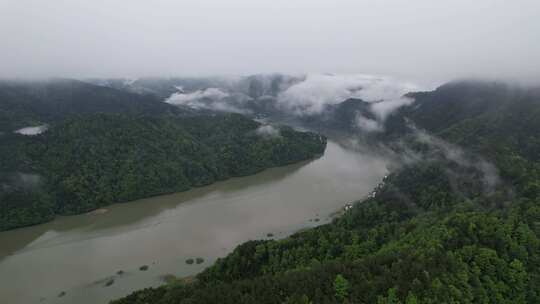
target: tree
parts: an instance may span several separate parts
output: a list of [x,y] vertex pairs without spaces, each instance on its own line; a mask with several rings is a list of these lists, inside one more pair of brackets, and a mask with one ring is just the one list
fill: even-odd
[[341,302],[344,302],[348,295],[349,290],[350,286],[349,282],[340,274],[338,274],[335,279],[334,283],[335,295],[337,299]]
[[418,300],[416,296],[411,292],[407,296],[405,304],[406,303],[407,304],[418,304]]
[[[397,295],[397,291],[396,288],[389,288],[387,292],[387,297],[382,297],[381,295],[378,299],[377,303],[380,304],[400,304],[402,303],[399,299]],[[413,302],[411,303],[416,303],[414,302]],[[407,301],[409,300],[408,298]]]

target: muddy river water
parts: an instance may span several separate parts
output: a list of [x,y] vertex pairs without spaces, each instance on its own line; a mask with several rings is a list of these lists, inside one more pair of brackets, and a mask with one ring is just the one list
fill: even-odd
[[[136,289],[163,284],[163,276],[170,274],[180,277],[195,274],[211,264],[216,258],[224,256],[239,244],[248,240],[269,238],[270,233],[276,238],[281,238],[301,229],[329,222],[330,215],[340,209],[347,203],[364,197],[387,173],[387,162],[381,157],[348,150],[330,141],[324,156],[313,160],[284,167],[269,169],[252,176],[232,179],[181,193],[161,196],[110,206],[100,212],[59,218],[49,223],[0,233],[0,302],[12,304],[25,303],[59,303],[100,304],[125,295]],[[187,265],[185,259],[203,257],[204,263]],[[144,265],[149,266],[146,271],[139,270]]]

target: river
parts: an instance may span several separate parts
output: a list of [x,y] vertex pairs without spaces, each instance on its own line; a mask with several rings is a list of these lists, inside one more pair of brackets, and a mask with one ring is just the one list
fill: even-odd
[[[341,209],[347,203],[363,197],[380,182],[387,171],[387,162],[379,156],[348,150],[330,140],[324,156],[314,160],[283,167],[269,169],[252,176],[236,178],[180,193],[155,197],[106,207],[108,211],[59,218],[49,223],[0,233],[0,302],[13,304],[24,303],[55,303],[102,304],[141,288],[163,284],[163,276],[169,274],[181,277],[195,274],[211,264],[215,259],[226,255],[242,242],[253,239],[279,238],[285,237],[296,231],[328,222],[331,214]],[[204,263],[185,264],[186,259],[203,257]],[[139,269],[144,265],[149,266],[145,272]]]

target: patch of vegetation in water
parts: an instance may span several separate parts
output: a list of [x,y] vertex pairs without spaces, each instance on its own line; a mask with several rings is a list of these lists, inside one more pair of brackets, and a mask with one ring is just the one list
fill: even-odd
[[161,280],[162,280],[168,284],[170,284],[176,282],[178,279],[175,275],[171,274],[168,274],[161,276]]
[[140,267],[139,270],[142,271],[146,271],[150,268],[149,267],[148,265],[144,265]]
[[192,258],[186,259],[186,264],[191,265],[194,263],[194,259]]
[[196,260],[196,264],[202,264],[204,261],[204,259],[200,257],[197,257]]

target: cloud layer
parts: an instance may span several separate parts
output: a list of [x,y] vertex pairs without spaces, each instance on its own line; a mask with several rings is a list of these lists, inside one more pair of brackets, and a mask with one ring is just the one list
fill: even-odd
[[43,76],[78,77],[113,77],[231,75],[280,72],[289,73],[319,73],[329,71],[340,73],[366,72],[444,81],[458,77],[477,76],[528,77],[537,80],[540,72],[540,0],[505,1],[501,0],[405,1],[343,0],[338,2],[326,0],[226,0],[181,0],[132,1],[78,0],[51,1],[33,0],[1,0],[0,36],[2,40],[0,51],[0,77],[36,77]]
[[261,75],[242,77],[233,77],[228,80],[214,81],[208,81],[208,85],[212,87],[198,89],[187,93],[182,86],[177,86],[178,91],[165,100],[167,103],[186,106],[196,109],[203,109],[228,112],[247,113],[258,110],[250,107],[271,107],[286,115],[305,116],[322,114],[330,105],[335,105],[351,98],[359,99],[370,104],[368,109],[373,113],[368,117],[356,112],[356,118],[353,122],[361,131],[375,132],[384,130],[384,121],[392,112],[402,106],[411,104],[413,100],[403,96],[408,92],[420,90],[420,87],[412,83],[389,77],[385,77],[362,74],[310,74],[302,76],[292,76],[276,74]]
[[262,125],[256,130],[256,134],[263,136],[270,137],[281,137],[279,129],[276,128],[270,125]]
[[373,103],[372,110],[377,116],[383,119],[392,111],[405,104],[411,103],[411,99],[403,98],[403,94],[419,89],[416,85],[387,77],[381,77],[361,74],[345,75],[323,74],[312,74],[306,76],[305,80],[290,87],[278,95],[278,101],[281,107],[285,108],[299,115],[304,115],[317,114],[323,111],[325,106],[339,103],[350,98],[356,98],[368,102]]
[[242,107],[248,97],[241,94],[231,94],[219,88],[209,88],[201,90],[197,90],[193,92],[185,93],[182,87],[177,87],[178,91],[165,100],[166,103],[177,105],[187,106],[194,109],[201,110],[208,110],[238,113],[245,113],[248,111]]
[[179,92],[175,93],[169,97],[166,101],[167,103],[179,105],[184,105],[196,108],[200,107],[201,105],[200,101],[205,99],[220,100],[225,98],[229,96],[229,94],[223,91],[218,88],[208,88],[203,90],[199,90],[189,93],[183,93],[183,89],[181,87],[177,87],[179,90]]

